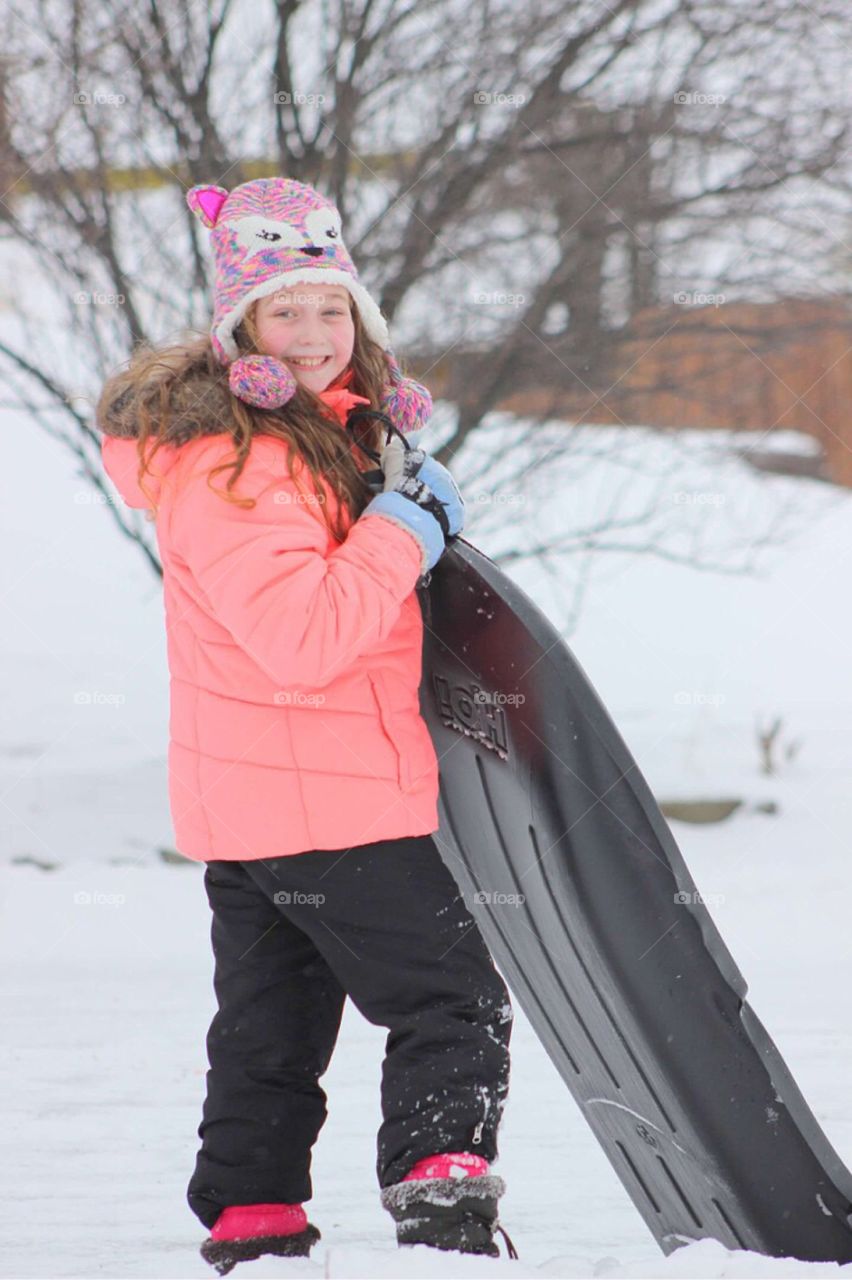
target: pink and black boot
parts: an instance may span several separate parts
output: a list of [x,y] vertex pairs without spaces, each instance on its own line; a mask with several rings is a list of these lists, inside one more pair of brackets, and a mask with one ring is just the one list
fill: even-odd
[[510,1238],[497,1220],[497,1201],[505,1191],[504,1179],[490,1173],[488,1161],[479,1156],[464,1152],[435,1154],[418,1161],[401,1181],[381,1189],[381,1203],[395,1220],[398,1246],[424,1244],[441,1249],[499,1257],[501,1252],[493,1237],[496,1229],[504,1237],[509,1258],[517,1258],[518,1254]]
[[302,1204],[277,1204],[271,1203],[226,1207],[211,1229],[210,1237],[200,1246],[201,1256],[216,1269],[220,1276],[225,1276],[240,1262],[255,1260],[263,1255],[290,1256],[307,1256],[314,1243],[321,1238],[318,1229],[308,1222]]

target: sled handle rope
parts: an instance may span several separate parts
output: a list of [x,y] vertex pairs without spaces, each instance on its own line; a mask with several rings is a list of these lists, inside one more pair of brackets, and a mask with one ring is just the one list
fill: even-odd
[[[388,415],[383,412],[375,410],[356,408],[349,413],[347,420],[347,429],[357,419],[370,417],[377,418],[386,424],[388,429],[384,444],[388,445],[394,435],[398,436],[407,452],[413,449],[405,434],[397,426]],[[380,464],[381,460],[380,454],[367,446],[353,435],[353,441],[371,461]],[[446,522],[436,515],[444,531],[447,547],[456,540],[459,535],[448,533],[446,529]],[[381,471],[364,473],[364,478],[377,481],[385,474]]]

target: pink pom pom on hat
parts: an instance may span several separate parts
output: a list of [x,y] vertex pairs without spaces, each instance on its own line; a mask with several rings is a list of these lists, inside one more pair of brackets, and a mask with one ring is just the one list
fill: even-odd
[[229,386],[235,396],[259,408],[272,410],[282,407],[294,394],[297,388],[296,378],[284,363],[269,355],[257,354],[248,354],[237,359],[229,365]]

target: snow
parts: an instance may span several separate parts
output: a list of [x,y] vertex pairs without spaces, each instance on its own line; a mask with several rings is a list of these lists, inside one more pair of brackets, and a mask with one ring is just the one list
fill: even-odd
[[[154,851],[172,841],[166,801],[167,684],[159,586],[98,504],[73,501],[80,483],[57,443],[10,415],[13,473],[28,479],[4,493],[0,524],[5,543],[2,638],[0,977],[6,1050],[0,1065],[6,1113],[0,1216],[4,1244],[0,1274],[10,1277],[213,1277],[196,1250],[205,1233],[183,1199],[195,1156],[206,1065],[204,1038],[213,1009],[208,911],[200,864],[163,862]],[[852,1115],[848,1087],[852,1029],[848,911],[852,822],[852,693],[848,657],[851,615],[852,496],[820,485],[763,477],[720,458],[716,487],[732,497],[713,517],[721,523],[778,495],[795,495],[797,536],[765,564],[761,578],[727,578],[653,560],[612,557],[591,581],[571,643],[658,796],[741,795],[744,805],[720,825],[672,825],[689,867],[749,987],[749,997],[842,1160],[852,1165]],[[236,1269],[237,1277],[847,1277],[852,1267],[765,1258],[699,1240],[663,1257],[517,1005],[512,1045],[512,1080],[495,1171],[508,1184],[500,1215],[521,1256],[514,1262],[396,1248],[391,1219],[379,1204],[374,1168],[384,1030],[368,1025],[348,1003],[335,1056],[324,1080],[331,1113],[315,1150],[310,1216],[324,1235],[310,1260],[263,1259]],[[759,774],[754,719],[783,716],[782,741],[801,739],[800,750],[771,779]],[[549,579],[522,565],[515,576],[546,607],[558,608]],[[606,488],[603,459],[583,474],[584,493]],[[755,808],[769,799],[779,805],[776,815]]]

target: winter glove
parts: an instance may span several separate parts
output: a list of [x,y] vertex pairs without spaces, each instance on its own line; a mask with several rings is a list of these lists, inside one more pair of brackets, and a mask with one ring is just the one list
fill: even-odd
[[421,494],[421,489],[432,493],[440,504],[436,515],[444,530],[446,514],[446,537],[455,537],[464,526],[464,502],[449,470],[420,448],[411,447],[407,449],[399,436],[395,436],[382,450],[381,464],[385,477],[384,492],[401,491],[417,502],[429,506],[428,502]]
[[422,545],[424,557],[424,572],[428,572],[438,561],[446,548],[447,540],[457,535],[464,526],[464,502],[449,471],[419,448],[406,449],[401,439],[397,435],[382,449],[381,464],[385,479],[383,492],[374,497],[362,514],[382,514],[409,529]]

